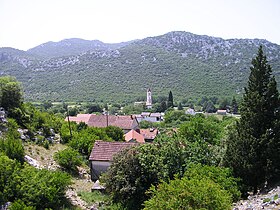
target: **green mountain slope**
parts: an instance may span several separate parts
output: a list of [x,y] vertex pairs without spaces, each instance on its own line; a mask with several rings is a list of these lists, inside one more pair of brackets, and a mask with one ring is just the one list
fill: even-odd
[[[187,32],[171,32],[157,37],[151,37],[111,48],[101,48],[80,53],[47,59],[42,59],[42,52],[29,51],[23,55],[17,56],[12,53],[8,53],[11,58],[17,57],[18,59],[1,59],[4,50],[0,48],[0,74],[4,75],[8,74],[16,76],[23,84],[26,99],[34,101],[48,100],[57,101],[86,101],[129,102],[144,99],[148,87],[152,89],[153,96],[167,95],[171,89],[176,101],[191,98],[198,98],[204,96],[231,97],[242,92],[248,77],[251,59],[255,56],[259,45],[263,45],[278,82],[280,85],[280,46],[264,40],[234,39],[228,40],[212,37],[195,35]],[[18,60],[19,58],[29,60],[28,64],[24,66]],[[30,53],[37,57],[30,57]]]
[[63,56],[69,56],[78,54],[83,53],[88,51],[103,50],[110,50],[119,48],[123,46],[125,46],[131,42],[127,42],[112,44],[107,44],[102,42],[98,40],[86,40],[75,38],[71,38],[73,39],[65,39],[61,41],[57,42],[48,42],[35,47],[28,50],[29,54],[34,54],[42,58],[51,58]]

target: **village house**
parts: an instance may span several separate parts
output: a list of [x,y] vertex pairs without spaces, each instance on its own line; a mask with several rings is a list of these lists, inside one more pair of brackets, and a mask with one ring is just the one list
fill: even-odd
[[148,128],[150,129],[140,129],[140,133],[143,137],[146,143],[147,142],[153,142],[156,137],[157,136],[159,132],[158,129],[152,128]]
[[90,163],[91,177],[92,181],[96,182],[99,178],[100,174],[104,173],[111,164],[114,156],[115,155],[119,152],[123,150],[132,146],[137,146],[138,144],[137,143],[119,142],[111,142],[99,141],[95,141],[95,143],[90,155],[89,159]]
[[[69,122],[70,121],[78,123],[84,122],[84,123],[88,124],[88,122],[90,118],[93,114],[79,114],[76,116],[69,116]],[[68,117],[66,117],[65,121],[67,121],[68,119]]]
[[155,122],[159,122],[163,121],[163,114],[161,113],[155,113],[145,112],[140,113],[142,114],[134,115],[139,123],[142,121]]
[[196,115],[196,113],[194,109],[190,108],[188,108],[185,112],[185,114]]
[[[69,120],[78,123],[83,122],[87,124],[88,126],[93,127],[100,127],[115,126],[121,128],[125,134],[131,130],[135,130],[139,129],[139,124],[137,120],[134,116],[131,115],[127,116],[104,115],[86,114],[79,114],[75,117],[69,117]],[[66,122],[68,119],[68,117],[66,117]]]
[[129,131],[129,132],[125,134],[125,141],[128,142],[132,142],[145,143],[145,140],[143,135],[142,135],[138,132],[134,130],[133,130]]
[[217,114],[220,115],[226,115],[227,114],[227,110],[217,110]]

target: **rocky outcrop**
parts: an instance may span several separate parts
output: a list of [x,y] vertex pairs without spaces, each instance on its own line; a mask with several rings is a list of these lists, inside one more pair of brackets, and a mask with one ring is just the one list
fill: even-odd
[[233,210],[259,210],[263,209],[270,210],[279,210],[280,208],[280,186],[278,186],[267,192],[269,193],[254,195],[250,195],[247,200],[242,200],[234,204]]

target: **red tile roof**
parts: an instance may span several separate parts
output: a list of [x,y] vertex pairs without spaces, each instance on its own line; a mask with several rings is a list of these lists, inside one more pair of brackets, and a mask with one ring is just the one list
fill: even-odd
[[156,135],[157,137],[158,131],[157,129],[140,129],[140,133],[144,138],[145,139],[151,139],[151,140],[155,139]]
[[129,131],[129,132],[125,134],[125,141],[128,142],[132,140],[134,140],[139,143],[145,143],[145,139],[144,139],[143,135],[140,134],[134,130],[133,130]]
[[94,146],[92,150],[90,155],[89,160],[102,161],[111,161],[113,160],[113,156],[122,150],[129,147],[138,145],[137,143],[119,142],[112,142],[96,141]]
[[[72,121],[77,123],[84,122],[87,124],[90,118],[93,114],[79,114],[75,117],[76,116],[69,116],[69,121]],[[66,122],[68,119],[68,117],[66,117],[65,120]]]
[[103,115],[92,115],[89,120],[88,123],[89,126],[98,127],[107,127],[107,123],[109,125],[120,127],[120,128],[130,130],[128,129],[133,129],[133,125],[135,118],[131,116],[125,116]]

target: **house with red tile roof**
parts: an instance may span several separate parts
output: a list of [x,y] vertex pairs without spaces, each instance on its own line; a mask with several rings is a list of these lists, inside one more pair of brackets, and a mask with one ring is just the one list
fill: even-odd
[[154,141],[154,140],[158,134],[159,133],[158,129],[152,128],[148,128],[150,129],[140,129],[140,135],[142,135],[145,141],[146,142],[150,142]]
[[124,132],[125,133],[129,132],[131,130],[135,130],[139,129],[139,124],[136,118],[132,116],[124,116],[106,115],[92,115],[89,120],[88,122],[88,126],[96,127],[100,127],[115,126],[121,128]]
[[143,135],[142,135],[136,131],[134,130],[130,130],[129,132],[125,134],[125,141],[128,142],[132,142],[145,143],[145,139],[144,139]]
[[95,143],[89,158],[91,171],[91,178],[94,182],[99,179],[100,174],[105,172],[110,165],[111,165],[114,155],[115,155],[121,151],[132,146],[137,146],[138,144],[137,143],[121,142],[111,142],[99,141],[95,141]]
[[[89,126],[94,127],[101,127],[114,126],[118,127],[122,129],[124,133],[126,133],[133,129],[134,130],[140,129],[139,128],[139,124],[137,120],[134,116],[128,115],[130,116],[125,116],[105,115],[85,114],[79,114],[75,117],[69,117],[70,122],[71,121],[73,121],[77,123],[84,122]],[[66,116],[65,121],[67,121],[68,119]]]
[[[78,123],[83,122],[87,124],[90,118],[93,114],[79,114],[76,116],[69,116],[69,121],[72,121]],[[68,117],[67,118],[66,116],[65,121],[68,121]]]

